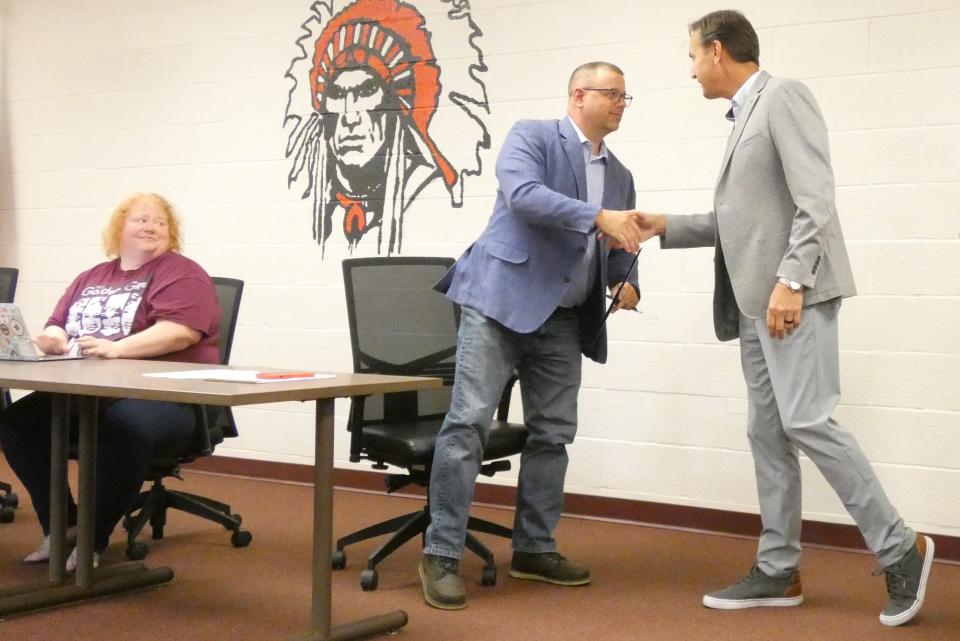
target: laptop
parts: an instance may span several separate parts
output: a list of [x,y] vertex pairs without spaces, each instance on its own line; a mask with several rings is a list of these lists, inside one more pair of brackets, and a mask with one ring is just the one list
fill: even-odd
[[72,352],[62,355],[44,355],[35,346],[30,336],[18,305],[13,303],[0,304],[0,360],[27,361],[46,361],[80,359],[84,358]]

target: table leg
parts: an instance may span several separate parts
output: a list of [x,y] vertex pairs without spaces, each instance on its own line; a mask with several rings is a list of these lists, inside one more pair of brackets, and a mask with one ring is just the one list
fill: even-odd
[[332,576],[331,558],[333,541],[332,509],[333,505],[333,453],[334,431],[334,399],[318,399],[316,407],[315,445],[314,523],[313,538],[313,583],[311,607],[312,621],[312,632],[293,641],[345,641],[365,638],[400,629],[407,623],[408,618],[406,612],[399,610],[331,628]]
[[79,423],[78,450],[78,497],[77,550],[76,585],[88,588],[92,585],[92,558],[94,550],[95,508],[95,501],[97,433],[97,399],[93,397],[78,397]]
[[65,567],[66,556],[67,502],[68,485],[67,476],[68,461],[70,396],[57,394],[52,396],[51,419],[51,440],[50,531],[51,545],[49,567],[49,580],[57,585],[66,579]]
[[76,584],[71,584],[65,577],[66,489],[69,423],[69,400],[64,396],[54,395],[51,434],[51,554],[49,580],[0,589],[0,617],[33,611],[168,582],[173,578],[173,571],[167,567],[148,569],[141,563],[124,563],[96,570],[92,569],[96,460],[96,399],[80,397],[78,407],[80,414],[78,518],[78,563]]

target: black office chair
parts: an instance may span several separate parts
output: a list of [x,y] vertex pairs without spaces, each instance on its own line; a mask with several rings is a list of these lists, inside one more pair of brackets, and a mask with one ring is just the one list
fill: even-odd
[[[436,437],[450,403],[460,309],[431,288],[454,262],[448,258],[377,258],[344,259],[343,267],[354,367],[356,373],[430,376],[444,379],[444,386],[439,389],[352,398],[348,426],[351,433],[350,461],[371,460],[374,469],[383,470],[389,465],[406,469],[406,474],[389,474],[385,480],[388,494],[412,483],[426,487],[429,501],[429,484]],[[391,537],[367,559],[366,569],[361,572],[361,588],[374,591],[379,580],[376,566],[397,548],[419,534],[422,538],[430,521],[429,502],[423,509],[378,523],[338,539],[332,560],[334,570],[346,567],[346,545],[390,533]],[[505,388],[486,450],[481,473],[488,476],[510,468],[510,461],[501,459],[521,452],[527,436],[525,426],[505,422],[515,378]],[[484,560],[483,585],[496,584],[496,568],[492,553],[469,531],[465,545]],[[512,537],[512,529],[470,516],[467,529],[508,538]]]
[[[12,491],[12,486],[8,483],[0,481],[0,523],[8,523],[13,521],[15,517],[15,511],[19,503],[18,495]],[[12,303],[14,299],[19,272],[18,268],[0,267],[0,303]],[[8,407],[12,402],[9,390],[0,389],[0,409]]]
[[[240,529],[242,518],[239,514],[233,514],[229,505],[198,495],[167,489],[163,484],[163,478],[172,476],[181,479],[180,470],[182,465],[213,453],[215,447],[226,438],[238,436],[231,408],[196,406],[198,418],[197,440],[189,450],[177,456],[161,456],[151,461],[151,469],[146,480],[154,482],[150,490],[142,492],[136,504],[128,511],[123,524],[128,534],[126,557],[135,560],[143,559],[149,551],[148,545],[135,540],[148,521],[151,526],[153,539],[162,539],[167,509],[177,509],[220,524],[232,531],[231,542],[235,547],[247,547],[252,539],[252,533]],[[213,277],[214,283],[221,308],[221,317],[219,329],[219,352],[221,364],[228,364],[235,331],[244,282],[236,279]]]

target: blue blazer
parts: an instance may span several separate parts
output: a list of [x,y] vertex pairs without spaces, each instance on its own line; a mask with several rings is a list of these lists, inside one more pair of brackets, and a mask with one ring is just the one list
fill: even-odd
[[[496,172],[499,185],[494,211],[484,231],[434,287],[459,305],[471,308],[519,333],[530,333],[538,329],[555,310],[571,283],[571,273],[579,264],[589,242],[597,242],[598,275],[586,302],[580,307],[581,347],[583,354],[601,363],[606,361],[607,348],[605,328],[595,340],[606,307],[605,288],[628,279],[638,290],[636,270],[626,273],[634,257],[621,250],[610,251],[603,242],[597,241],[594,220],[599,209],[587,203],[586,173],[581,144],[572,124],[567,120],[518,121],[509,132],[497,161]],[[608,149],[602,206],[608,209],[634,209],[635,191],[632,175]]]

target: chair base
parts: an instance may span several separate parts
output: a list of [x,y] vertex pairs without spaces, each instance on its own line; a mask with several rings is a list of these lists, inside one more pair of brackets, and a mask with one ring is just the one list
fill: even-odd
[[[332,559],[333,569],[343,569],[346,565],[345,547],[361,541],[392,533],[392,536],[367,558],[366,568],[361,572],[361,586],[364,591],[375,590],[379,581],[376,566],[397,549],[417,535],[424,536],[430,521],[429,505],[421,510],[396,517],[386,521],[372,525],[338,539]],[[466,548],[481,558],[484,563],[482,578],[482,584],[488,586],[496,584],[496,568],[493,553],[469,531],[479,532],[512,539],[512,530],[499,524],[469,516],[466,540]]]
[[19,499],[17,494],[12,491],[12,486],[5,482],[0,481],[0,523],[8,523],[13,521],[15,516],[15,510],[19,504]]
[[158,540],[163,538],[167,509],[179,510],[222,525],[226,529],[232,531],[231,542],[235,547],[246,547],[252,541],[252,534],[241,529],[242,517],[238,514],[233,514],[229,505],[204,497],[184,492],[166,489],[161,479],[156,479],[149,491],[142,492],[134,506],[129,509],[122,525],[127,532],[127,557],[133,560],[144,559],[149,548],[136,540],[143,528],[150,523],[152,538]]

